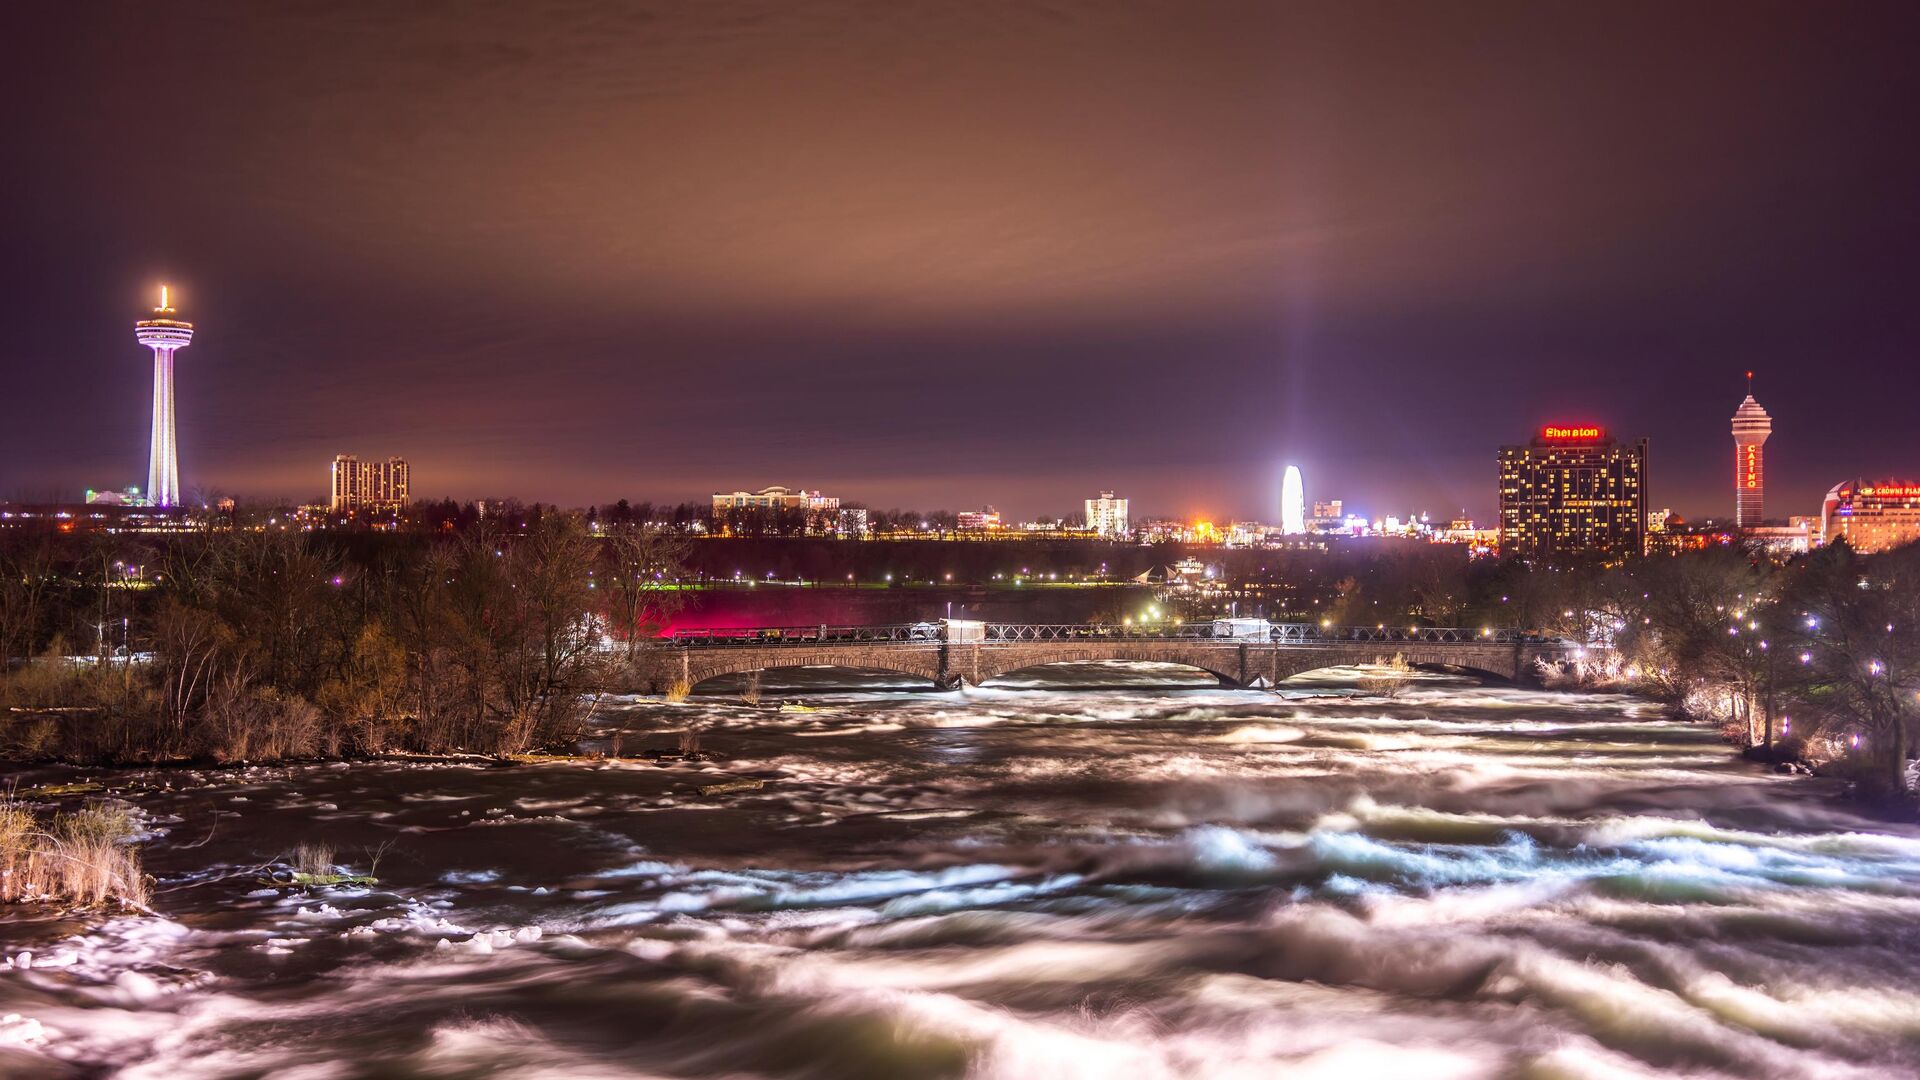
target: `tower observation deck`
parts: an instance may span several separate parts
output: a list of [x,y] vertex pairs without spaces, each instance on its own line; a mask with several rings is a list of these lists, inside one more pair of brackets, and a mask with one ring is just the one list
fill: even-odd
[[176,309],[169,303],[169,289],[162,285],[159,305],[152,311],[152,317],[136,323],[136,339],[152,350],[154,361],[154,387],[149,469],[146,496],[151,505],[162,507],[177,506],[181,500],[175,431],[174,353],[192,343],[193,324],[176,319]]

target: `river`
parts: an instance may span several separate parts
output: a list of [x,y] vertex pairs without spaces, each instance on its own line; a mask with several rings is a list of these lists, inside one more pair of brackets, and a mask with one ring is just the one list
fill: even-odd
[[[1033,682],[933,695],[877,684],[848,694],[766,682],[758,709],[728,698],[619,703],[603,712],[589,749],[668,749],[692,725],[719,761],[666,767],[634,759],[523,764],[354,763],[214,770],[38,770],[21,782],[102,782],[145,814],[156,917],[0,922],[0,1073],[10,1077],[228,1078],[767,1077],[1415,1078],[1867,1077],[1920,1076],[1920,831],[1858,817],[1825,780],[1774,776],[1739,760],[1711,733],[1628,697],[1523,690],[1426,675],[1395,697],[1369,695],[1348,671],[1271,692],[1163,686],[1173,672],[1092,664]],[[323,843],[379,884],[301,890],[270,885],[274,862],[301,841]],[[761,788],[703,797],[697,788],[735,777],[764,780]],[[779,697],[804,698],[811,711],[779,711]]]

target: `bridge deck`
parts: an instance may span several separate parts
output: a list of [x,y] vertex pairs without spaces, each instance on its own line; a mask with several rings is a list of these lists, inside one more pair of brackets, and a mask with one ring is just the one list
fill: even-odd
[[1329,627],[1276,623],[1268,634],[1241,637],[1213,634],[1211,624],[1201,628],[1017,624],[958,624],[953,628],[924,623],[888,627],[787,627],[708,631],[699,636],[678,634],[666,644],[677,662],[662,667],[685,688],[721,675],[777,668],[826,666],[894,672],[924,678],[941,687],[978,683],[1021,669],[1059,663],[1121,660],[1179,664],[1211,672],[1229,684],[1246,685],[1262,678],[1272,685],[1309,670],[1389,661],[1397,656],[1412,664],[1462,668],[1513,681],[1527,681],[1537,672],[1538,662],[1585,653],[1586,645],[1513,630],[1404,627]]

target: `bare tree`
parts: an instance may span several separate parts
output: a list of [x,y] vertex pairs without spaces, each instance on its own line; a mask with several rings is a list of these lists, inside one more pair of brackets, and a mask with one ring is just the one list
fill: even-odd
[[684,607],[687,594],[681,585],[691,541],[685,535],[644,522],[611,527],[605,535],[600,581],[604,592],[602,603],[609,630],[621,643],[623,659],[631,665],[647,638],[655,636],[665,621]]
[[35,536],[11,545],[0,553],[0,669],[4,669],[9,660],[31,656],[39,647],[50,616],[51,594],[56,584],[56,568],[53,547],[46,537]]
[[1920,723],[1920,587],[1920,544],[1874,557],[1859,557],[1843,541],[1809,557],[1782,598],[1785,616],[1792,618],[1784,643],[1791,654],[1781,666],[1801,716],[1820,722],[1842,737],[1849,752],[1858,752],[1868,764],[1868,785],[1884,794],[1908,795],[1906,773],[1916,725]]

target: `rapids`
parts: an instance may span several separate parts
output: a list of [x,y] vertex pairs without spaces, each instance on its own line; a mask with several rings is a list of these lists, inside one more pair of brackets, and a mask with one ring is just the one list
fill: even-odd
[[[1824,780],[1774,776],[1739,760],[1711,733],[1628,697],[1519,690],[1430,675],[1392,700],[1358,693],[1350,671],[1275,692],[1165,686],[1170,672],[1091,664],[1048,676],[1077,685],[1070,694],[1021,682],[935,695],[878,684],[843,694],[765,683],[760,708],[726,697],[624,702],[604,712],[587,750],[671,749],[690,723],[714,762],[362,763],[203,770],[38,770],[19,783],[98,781],[144,814],[157,914],[80,922],[9,915],[0,924],[0,1076],[217,1078],[774,1077],[1416,1078],[1873,1077],[1920,1075],[1920,831],[1857,816]],[[271,883],[294,845],[314,842],[378,885],[295,889]],[[759,789],[702,796],[698,787],[738,777],[765,781]],[[778,699],[802,697],[818,711],[779,711]]]

